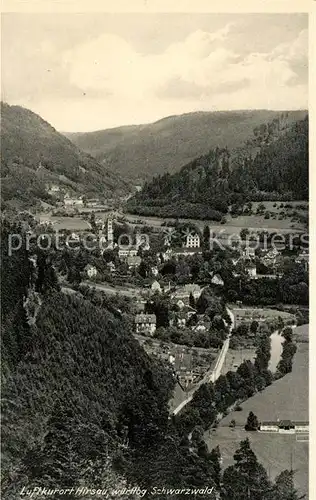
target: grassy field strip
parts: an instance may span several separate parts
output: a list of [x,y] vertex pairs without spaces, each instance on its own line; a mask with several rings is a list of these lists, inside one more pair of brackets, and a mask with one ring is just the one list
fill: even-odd
[[[265,467],[273,478],[285,469],[290,468],[292,463],[295,473],[295,484],[301,494],[308,494],[308,471],[309,439],[308,435],[250,432],[243,430],[249,412],[253,411],[260,421],[282,419],[309,421],[309,401],[308,396],[309,380],[308,366],[309,362],[308,335],[308,325],[304,325],[295,329],[306,342],[297,344],[298,349],[294,357],[293,368],[292,372],[241,404],[242,411],[233,411],[221,421],[217,429],[205,432],[205,438],[210,450],[219,444],[221,450],[224,468],[233,463],[233,456],[238,447],[241,440],[249,437],[252,448],[259,460]],[[233,418],[236,422],[236,429],[229,428],[229,423]]]

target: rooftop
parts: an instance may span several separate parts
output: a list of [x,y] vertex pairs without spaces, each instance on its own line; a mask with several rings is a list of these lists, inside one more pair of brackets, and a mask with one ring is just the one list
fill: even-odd
[[285,427],[299,425],[309,425],[309,422],[307,421],[299,421],[283,420],[280,420],[276,421],[264,421],[259,425],[266,426],[272,426],[272,425],[280,427]]
[[202,253],[202,249],[199,247],[189,247],[191,248],[184,247],[181,247],[173,249],[173,253],[176,254],[185,254],[198,253]]
[[135,323],[143,323],[156,324],[156,318],[155,314],[137,314],[135,317]]

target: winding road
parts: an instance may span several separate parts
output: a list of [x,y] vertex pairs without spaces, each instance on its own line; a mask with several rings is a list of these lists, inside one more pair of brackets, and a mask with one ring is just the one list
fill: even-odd
[[231,319],[231,324],[229,327],[229,333],[226,340],[224,341],[223,345],[216,362],[215,367],[207,371],[202,378],[195,387],[191,389],[188,393],[187,398],[183,401],[172,411],[172,415],[176,415],[192,400],[193,396],[198,389],[205,383],[212,382],[214,383],[219,377],[222,369],[229,346],[230,341],[231,333],[234,327],[234,316],[231,310],[227,306],[226,308],[227,312]]

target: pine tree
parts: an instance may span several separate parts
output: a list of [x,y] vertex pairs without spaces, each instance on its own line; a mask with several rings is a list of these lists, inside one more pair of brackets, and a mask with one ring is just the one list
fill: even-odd
[[210,235],[211,237],[210,229],[208,225],[205,225],[203,232],[203,247],[208,250],[210,247]]
[[221,477],[221,458],[220,449],[218,445],[217,447],[212,449],[209,455],[209,460],[211,461],[213,468],[214,472],[213,474],[213,478],[218,488],[220,487]]
[[234,455],[235,465],[228,467],[223,473],[222,500],[268,500],[272,487],[268,479],[267,473],[262,465],[258,461],[256,456],[251,449],[249,439],[247,439],[241,442],[239,448]]
[[245,425],[245,430],[248,431],[257,431],[259,426],[259,424],[257,416],[251,411],[250,412],[248,416],[247,421]]
[[303,497],[298,495],[298,493],[294,486],[294,471],[285,470],[278,475],[275,480],[275,484],[273,490],[273,494],[274,494],[273,498],[277,498],[279,500],[298,500]]
[[196,302],[194,297],[191,291],[189,298],[189,304],[194,310],[196,306]]

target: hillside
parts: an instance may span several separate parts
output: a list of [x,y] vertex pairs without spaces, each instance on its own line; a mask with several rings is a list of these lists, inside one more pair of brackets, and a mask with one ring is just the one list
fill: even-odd
[[[111,494],[111,489],[137,484],[146,487],[201,487],[213,484],[211,463],[190,450],[170,424],[168,417],[168,404],[174,384],[173,376],[165,364],[149,357],[133,336],[128,322],[123,315],[114,314],[111,304],[107,297],[84,298],[81,294],[67,295],[60,291],[53,268],[45,252],[38,251],[37,274],[31,271],[24,243],[11,258],[8,254],[8,233],[20,233],[19,228],[3,221],[1,235],[1,283],[2,287],[1,302],[2,347],[1,351],[2,381],[2,499],[16,500],[22,488],[32,489],[37,486],[52,488],[86,487],[109,489],[109,499],[118,498],[117,493]],[[41,305],[34,324],[28,326],[23,306],[25,295],[31,297],[35,290],[41,295]],[[136,500],[139,495],[118,495],[123,500]],[[82,500],[89,500],[96,495],[80,494]],[[66,494],[57,497],[73,499],[79,495]],[[164,496],[156,495],[157,500],[163,500]]]
[[[95,485],[106,482],[112,467],[108,460],[109,456],[113,459],[127,442],[137,450],[154,440],[158,442],[167,425],[167,402],[173,382],[169,373],[163,370],[161,364],[152,362],[130,333],[124,321],[117,318],[106,308],[98,308],[88,301],[76,296],[68,296],[61,293],[55,283],[46,294],[42,292],[42,305],[35,325],[27,326],[22,300],[29,291],[28,286],[36,279],[28,264],[27,251],[23,248],[13,254],[13,258],[8,255],[8,235],[14,228],[4,223],[1,234],[1,273],[2,375],[2,496],[7,499],[16,499],[22,487],[48,486],[61,487],[85,484]],[[48,267],[45,263],[45,282],[48,286]],[[130,451],[125,449],[125,465]]]
[[167,117],[151,124],[121,127],[88,133],[66,134],[78,147],[96,157],[102,164],[119,173],[126,179],[141,183],[152,178],[155,174],[173,173],[195,158],[216,147],[222,148],[226,147],[230,150],[234,150],[247,140],[252,133],[253,129],[282,115],[285,123],[291,123],[304,117],[307,112],[301,111],[292,111],[284,113],[267,110],[249,111],[194,112],[176,116]]
[[11,106],[1,102],[1,142],[2,164],[2,197],[4,201],[17,200],[31,203],[38,199],[48,199],[45,190],[45,182],[52,181],[78,192],[90,193],[97,193],[106,195],[128,191],[127,185],[119,180],[110,170],[105,168],[89,155],[81,151],[69,140],[55,130],[52,126],[30,110],[17,106]]
[[[63,490],[56,498],[89,500],[100,495],[107,499],[135,500],[148,490],[147,499],[155,492],[156,500],[164,500],[168,497],[161,488],[172,488],[182,492],[177,498],[184,500],[188,488],[196,488],[200,493],[206,487],[221,490],[223,500],[232,500],[224,493],[231,482],[227,472],[220,482],[221,469],[217,453],[209,452],[202,438],[203,428],[197,425],[188,441],[184,427],[168,419],[168,404],[174,383],[171,372],[163,362],[148,356],[132,335],[131,326],[123,313],[118,314],[117,304],[102,294],[89,290],[84,293],[64,294],[60,289],[51,259],[51,252],[38,249],[36,269],[31,266],[25,246],[26,235],[17,227],[3,220],[1,236],[1,281],[2,365],[2,467],[1,472],[2,499],[7,500],[21,499],[23,487],[26,496],[38,493],[37,497],[43,499],[54,493],[43,493],[33,488],[44,488],[48,491]],[[285,499],[290,497],[280,495],[277,483],[270,483],[266,472],[258,463],[248,444],[244,442],[240,445],[252,461],[251,475],[247,476],[248,494],[257,491],[257,481],[264,482],[267,491],[274,492],[274,496],[261,496],[260,500]],[[21,235],[24,243],[13,254],[13,258],[8,255],[8,235],[13,232]],[[234,488],[242,488],[246,475],[237,476],[238,464],[230,469],[234,481]],[[32,297],[36,294],[40,295],[39,309],[31,324],[27,320],[32,312]],[[181,422],[194,426],[201,423],[199,413],[192,412],[192,419]],[[137,490],[119,494],[116,490],[137,485]],[[201,500],[210,499],[210,494],[198,494]],[[24,300],[27,295],[29,301],[26,309]],[[246,496],[234,496],[239,499]]]
[[278,118],[253,130],[253,134],[239,149],[231,151],[227,148],[215,148],[184,166],[180,171],[172,175],[168,174],[156,176],[153,181],[145,184],[143,190],[135,195],[128,203],[128,211],[143,215],[157,215],[163,217],[182,217],[221,220],[223,214],[227,213],[229,206],[233,203],[235,214],[248,200],[257,201],[283,199],[308,200],[308,116],[292,124],[284,122]]

